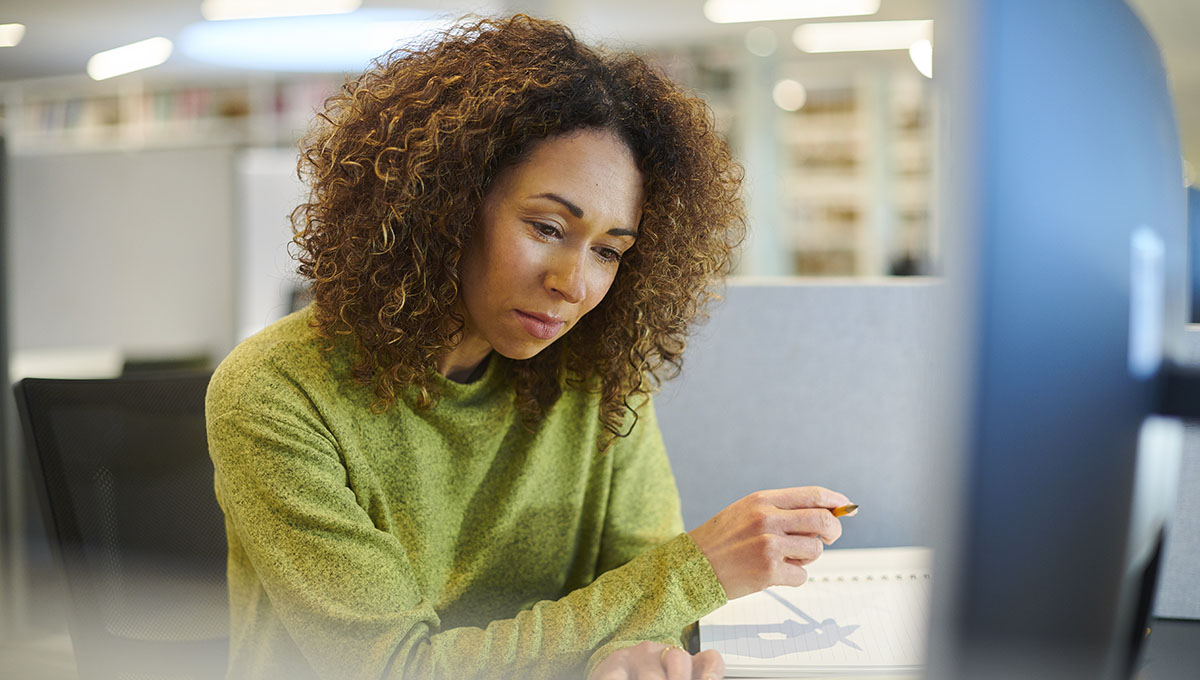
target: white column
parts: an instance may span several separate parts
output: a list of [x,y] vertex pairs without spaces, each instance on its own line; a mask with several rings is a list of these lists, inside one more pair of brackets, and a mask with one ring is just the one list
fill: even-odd
[[781,232],[783,225],[780,193],[787,188],[780,186],[780,110],[773,102],[771,93],[776,77],[777,56],[759,57],[742,49],[741,65],[735,91],[735,128],[730,132],[735,149],[746,170],[744,193],[747,202],[749,230],[741,251],[738,274],[761,276],[785,276],[792,272],[790,253]]
[[860,276],[887,276],[896,229],[894,172],[893,161],[893,137],[891,113],[890,73],[882,68],[863,76],[858,85],[865,145],[860,151],[864,166],[863,180],[865,184],[864,203],[864,229],[860,233],[857,272]]

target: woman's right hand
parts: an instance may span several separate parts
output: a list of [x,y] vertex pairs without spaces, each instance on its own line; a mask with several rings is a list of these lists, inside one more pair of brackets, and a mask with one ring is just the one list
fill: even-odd
[[711,564],[728,598],[733,599],[776,585],[800,586],[808,579],[803,566],[819,558],[825,545],[832,544],[842,533],[840,520],[832,515],[832,509],[851,503],[845,495],[820,487],[810,486],[761,491],[749,495],[728,506],[707,522],[688,533]]
[[593,671],[588,680],[721,680],[724,676],[724,662],[719,652],[710,649],[692,655],[682,648],[669,646],[654,642],[646,641],[637,645],[617,650],[604,659]]

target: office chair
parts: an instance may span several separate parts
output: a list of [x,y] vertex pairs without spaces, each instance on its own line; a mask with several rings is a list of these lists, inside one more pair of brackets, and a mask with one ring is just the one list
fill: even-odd
[[15,388],[26,439],[26,448],[52,552],[63,573],[68,591],[68,624],[81,680],[149,679],[196,680],[224,677],[228,652],[228,612],[224,518],[213,493],[213,470],[207,451],[203,402],[209,374],[173,374],[97,380],[23,379]]

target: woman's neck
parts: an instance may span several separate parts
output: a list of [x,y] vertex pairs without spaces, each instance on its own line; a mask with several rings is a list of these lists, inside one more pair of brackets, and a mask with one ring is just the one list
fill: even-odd
[[491,347],[485,344],[481,347],[473,348],[466,348],[461,344],[442,357],[437,364],[437,371],[449,380],[459,383],[470,383],[482,376],[491,354]]

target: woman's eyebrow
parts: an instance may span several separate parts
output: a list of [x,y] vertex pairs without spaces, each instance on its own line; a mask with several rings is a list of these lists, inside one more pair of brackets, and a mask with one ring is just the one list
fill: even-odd
[[[555,201],[565,206],[572,215],[577,218],[582,218],[584,214],[583,210],[578,206],[572,202],[556,194],[547,192],[535,195],[534,198],[543,198]],[[625,236],[637,238],[637,231],[621,228],[609,229],[607,233],[616,236]]]
[[584,214],[583,210],[578,206],[572,202],[554,193],[541,193],[533,197],[538,198],[546,198],[557,202],[565,206],[572,215],[577,218],[582,218]]

